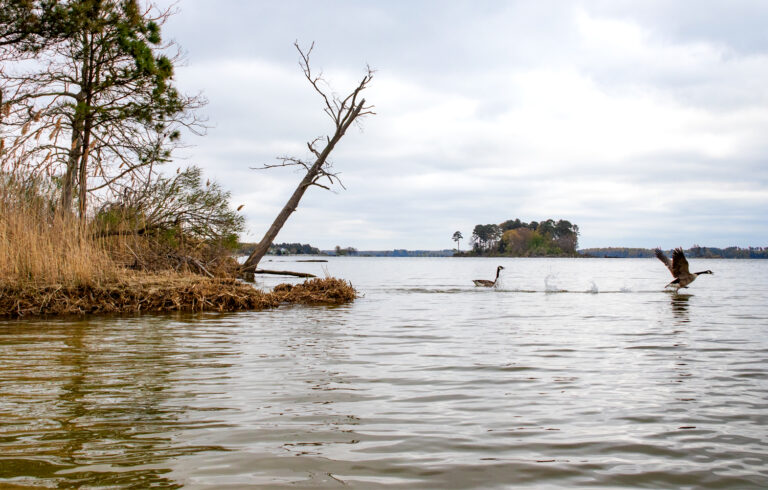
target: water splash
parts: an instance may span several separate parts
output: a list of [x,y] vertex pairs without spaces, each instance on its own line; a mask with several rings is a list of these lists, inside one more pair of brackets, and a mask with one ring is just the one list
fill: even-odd
[[545,288],[545,292],[549,293],[558,292],[564,291],[556,285],[553,281],[558,276],[555,274],[548,274],[544,280]]
[[590,289],[588,291],[589,293],[596,294],[599,292],[598,287],[594,281],[592,280],[590,281],[591,285]]

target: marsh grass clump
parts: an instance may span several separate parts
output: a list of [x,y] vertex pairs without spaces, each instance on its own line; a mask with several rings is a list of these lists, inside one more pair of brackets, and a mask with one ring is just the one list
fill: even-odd
[[6,176],[0,176],[0,287],[26,287],[52,285],[70,285],[74,286],[98,284],[115,280],[119,276],[119,271],[100,243],[89,239],[87,232],[82,229],[73,215],[56,212],[52,191],[42,184],[32,181],[16,181]]
[[274,308],[284,304],[325,305],[337,305],[353,301],[358,294],[349,283],[336,278],[312,279],[298,285],[280,284],[270,292],[259,291],[250,285],[231,278],[207,278],[191,274],[183,275],[168,272],[163,274],[133,274],[113,283],[102,283],[38,286],[28,284],[14,286],[0,285],[0,317],[21,318],[35,316],[100,314],[129,314],[177,311],[193,312],[212,311],[225,312]]
[[17,318],[32,316],[99,314],[111,313],[128,314],[152,312],[184,311],[188,312],[258,310],[279,306],[280,302],[269,293],[263,292],[233,279],[210,279],[192,275],[180,276],[176,274],[154,275],[147,276],[136,275],[116,283],[100,284],[63,285],[40,287],[29,286],[21,287],[0,287],[0,315]]
[[349,282],[336,278],[328,277],[311,279],[297,285],[281,284],[275,286],[272,293],[283,303],[287,302],[296,304],[319,305],[337,305],[353,301],[357,296],[357,292]]
[[154,233],[146,234],[128,234],[108,236],[101,239],[110,257],[119,267],[143,273],[160,273],[171,271],[183,274],[196,274],[213,278],[235,277],[240,266],[232,256],[232,250],[218,243],[185,236],[179,233],[183,238],[175,242],[170,241],[166,234]]

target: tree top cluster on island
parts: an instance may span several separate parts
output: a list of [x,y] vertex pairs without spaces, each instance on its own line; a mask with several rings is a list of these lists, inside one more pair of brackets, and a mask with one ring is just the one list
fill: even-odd
[[548,257],[568,257],[577,255],[579,229],[577,225],[562,219],[556,221],[550,218],[540,222],[535,221],[524,222],[518,218],[497,224],[479,224],[474,227],[470,240],[471,247],[470,251],[462,252],[458,246],[463,236],[460,231],[455,232],[452,239],[457,242],[457,255],[472,256]]

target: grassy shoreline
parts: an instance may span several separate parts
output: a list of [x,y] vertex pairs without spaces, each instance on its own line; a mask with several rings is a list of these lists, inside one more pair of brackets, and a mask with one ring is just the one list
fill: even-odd
[[182,229],[175,230],[172,239],[135,233],[100,236],[94,220],[82,223],[71,213],[56,212],[55,195],[49,188],[37,186],[35,182],[16,182],[6,177],[0,179],[0,318],[21,318],[47,316],[116,313],[226,311],[260,310],[286,304],[340,304],[354,300],[357,292],[347,283],[335,278],[316,279],[294,286],[283,284],[268,293],[235,279],[237,265],[227,249],[185,236]]
[[288,304],[321,305],[337,305],[353,301],[358,295],[349,283],[335,278],[313,279],[297,285],[281,284],[268,292],[262,291],[248,284],[232,279],[170,274],[135,276],[129,280],[99,284],[34,286],[35,285],[0,286],[0,318],[23,318],[47,316],[106,314],[116,313],[123,314],[215,311],[222,312],[245,311],[256,311]]

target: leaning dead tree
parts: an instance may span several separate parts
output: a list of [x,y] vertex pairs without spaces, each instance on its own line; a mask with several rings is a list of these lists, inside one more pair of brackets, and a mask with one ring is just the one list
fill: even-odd
[[264,165],[263,169],[279,167],[298,166],[306,169],[306,174],[253,252],[241,267],[243,274],[255,271],[260,261],[267,252],[270,246],[289,217],[297,208],[301,199],[308,188],[314,185],[329,190],[331,185],[338,184],[342,186],[337,173],[333,173],[328,158],[330,154],[352,124],[360,117],[373,114],[373,106],[365,104],[365,100],[361,95],[373,78],[374,71],[368,66],[365,74],[355,89],[344,98],[328,93],[322,74],[314,74],[310,67],[310,57],[314,44],[305,53],[296,42],[294,43],[301,57],[300,64],[303,73],[314,89],[323,99],[325,106],[324,111],[334,122],[334,132],[332,136],[319,137],[306,144],[316,159],[313,163],[291,157],[278,158],[280,163],[273,165]]

